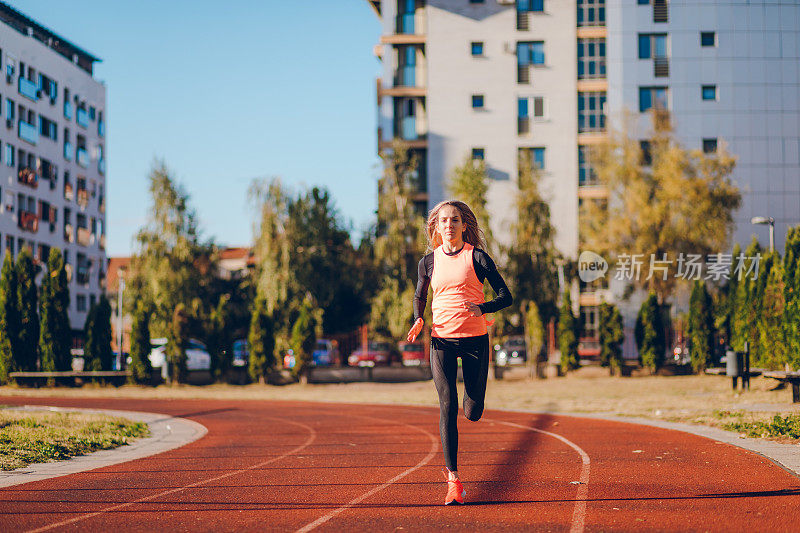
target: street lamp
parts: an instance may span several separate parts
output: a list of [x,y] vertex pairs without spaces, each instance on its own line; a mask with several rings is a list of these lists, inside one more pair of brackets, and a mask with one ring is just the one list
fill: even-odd
[[758,225],[769,224],[769,232],[770,250],[771,254],[774,250],[774,223],[775,221],[773,217],[767,217],[757,216],[751,218],[751,224]]
[[123,302],[124,280],[123,275],[126,269],[119,268],[117,272],[118,276],[118,298],[117,303],[118,325],[118,345],[116,365],[117,370],[122,370],[122,359],[123,327]]

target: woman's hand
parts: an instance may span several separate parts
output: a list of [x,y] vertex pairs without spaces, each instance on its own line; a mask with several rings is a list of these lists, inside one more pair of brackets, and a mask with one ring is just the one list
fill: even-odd
[[483,312],[482,311],[478,305],[472,302],[468,302],[467,304],[467,308],[469,312],[471,312],[473,317],[478,317],[482,316]]
[[417,337],[421,331],[423,326],[424,322],[422,318],[418,318],[413,325],[409,331],[407,335],[407,342],[413,342]]

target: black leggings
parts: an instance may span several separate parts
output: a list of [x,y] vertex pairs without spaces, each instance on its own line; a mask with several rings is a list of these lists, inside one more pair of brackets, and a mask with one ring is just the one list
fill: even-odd
[[458,399],[456,386],[458,366],[457,358],[461,357],[465,392],[463,408],[466,418],[472,421],[479,421],[483,412],[489,362],[489,343],[488,334],[475,337],[453,338],[442,338],[432,337],[430,355],[432,375],[438,393],[440,405],[440,435],[447,468],[452,471],[457,470],[458,432],[457,427]]

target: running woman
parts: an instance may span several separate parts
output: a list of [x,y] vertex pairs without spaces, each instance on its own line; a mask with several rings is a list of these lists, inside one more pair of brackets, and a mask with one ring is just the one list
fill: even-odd
[[[408,342],[414,341],[422,329],[428,289],[433,288],[430,359],[433,378],[438,393],[440,405],[440,433],[446,465],[445,474],[449,486],[444,505],[463,504],[465,492],[458,476],[457,459],[458,438],[457,425],[458,401],[456,385],[458,366],[457,358],[461,358],[465,392],[463,407],[466,418],[476,422],[482,417],[490,356],[486,315],[512,305],[512,296],[491,258],[481,247],[485,246],[482,231],[473,212],[465,203],[458,201],[445,201],[436,205],[429,215],[427,223],[428,248],[434,250],[421,259],[418,266],[418,280],[414,300],[414,323],[407,335]],[[497,296],[489,302],[483,302],[483,283],[487,278]]]

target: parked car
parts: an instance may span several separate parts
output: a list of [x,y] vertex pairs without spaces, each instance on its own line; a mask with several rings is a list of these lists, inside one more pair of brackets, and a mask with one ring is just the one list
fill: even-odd
[[383,365],[387,366],[391,364],[391,346],[389,342],[369,341],[366,352],[361,348],[353,352],[348,359],[349,366],[370,366]]
[[598,338],[591,337],[579,338],[578,349],[578,353],[579,359],[582,359],[594,361],[600,361],[601,345]]
[[[189,339],[187,343],[186,352],[186,368],[188,372],[199,371],[209,372],[211,368],[211,360],[210,355],[205,345],[201,342],[195,339]],[[166,351],[168,341],[167,338],[156,338],[151,340],[152,349],[149,355],[151,366],[155,369],[161,369],[161,376],[166,379],[168,376],[168,369]]]
[[232,354],[231,365],[234,367],[246,367],[249,362],[249,347],[246,339],[239,339],[234,341],[232,347]]
[[314,350],[312,354],[313,360],[313,364],[316,366],[326,366],[339,364],[339,353],[336,341],[325,339],[318,339]]
[[523,336],[511,336],[501,345],[495,345],[495,364],[502,367],[509,366],[524,366],[527,362],[527,353],[526,344]]
[[404,366],[429,366],[429,354],[425,348],[424,343],[418,342],[408,342],[402,341],[398,345],[401,356],[401,361]]

